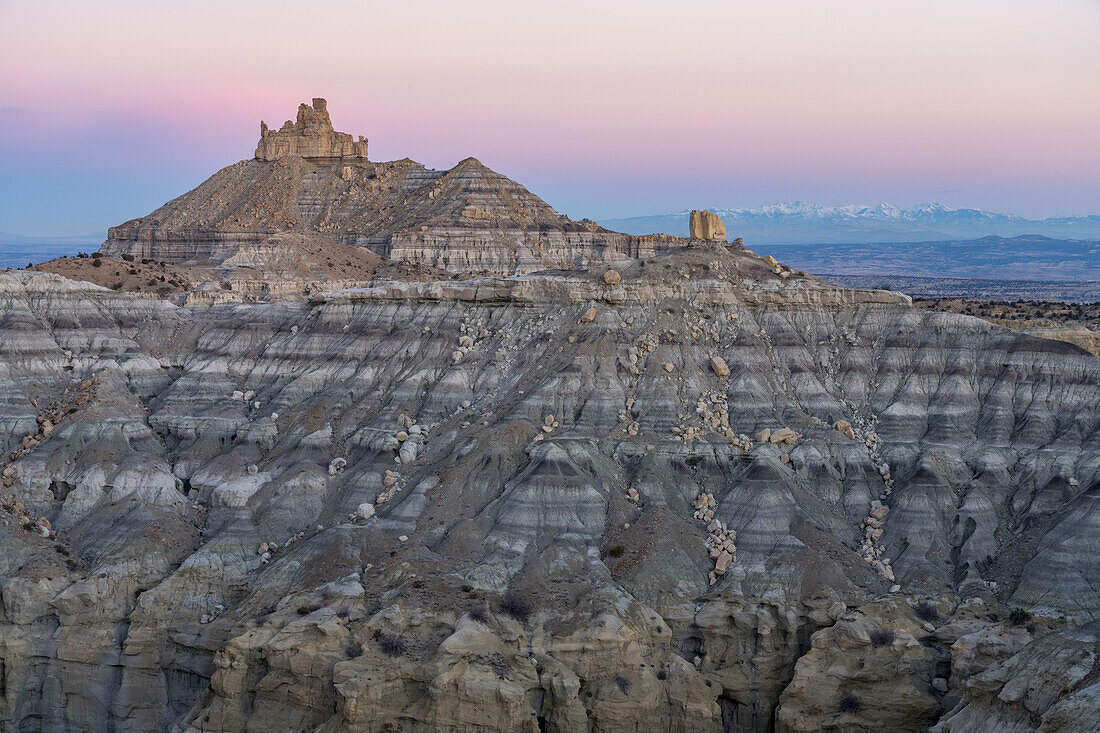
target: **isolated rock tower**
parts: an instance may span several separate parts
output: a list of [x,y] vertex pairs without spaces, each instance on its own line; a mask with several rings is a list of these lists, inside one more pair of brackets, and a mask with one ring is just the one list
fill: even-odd
[[694,240],[715,241],[726,241],[727,235],[724,224],[718,216],[709,210],[692,210],[690,214],[690,238]]
[[303,102],[298,109],[296,122],[286,121],[278,131],[269,130],[265,122],[261,121],[261,135],[254,157],[259,160],[271,161],[292,155],[315,161],[341,160],[351,158],[367,161],[368,140],[361,135],[356,142],[351,134],[334,131],[327,108],[327,101],[323,98],[313,98],[311,107]]

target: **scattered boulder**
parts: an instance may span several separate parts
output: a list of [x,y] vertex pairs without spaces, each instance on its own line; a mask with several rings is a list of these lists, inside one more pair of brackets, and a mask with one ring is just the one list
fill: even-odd
[[728,366],[724,359],[719,356],[712,356],[710,360],[710,365],[715,374],[721,377],[729,376],[730,371]]
[[854,430],[850,422],[845,420],[839,420],[834,423],[834,428],[844,436],[854,440],[856,437]]

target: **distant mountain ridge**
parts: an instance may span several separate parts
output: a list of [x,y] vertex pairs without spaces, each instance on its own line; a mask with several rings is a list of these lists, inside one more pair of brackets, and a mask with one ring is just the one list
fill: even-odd
[[[996,236],[1040,235],[1058,238],[1100,239],[1100,215],[1034,219],[970,208],[955,208],[936,203],[921,204],[904,208],[885,203],[872,206],[860,205],[833,206],[807,202],[785,202],[750,208],[725,208],[713,209],[723,220],[731,237],[742,236],[751,244],[841,243],[903,242]],[[687,236],[689,212],[685,210],[667,214],[615,219],[600,219],[598,223],[610,229],[635,234],[661,233]]]

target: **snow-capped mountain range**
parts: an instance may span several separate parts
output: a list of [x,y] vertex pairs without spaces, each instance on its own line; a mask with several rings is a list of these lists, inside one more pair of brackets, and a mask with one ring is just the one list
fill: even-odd
[[[1100,216],[1058,217],[1038,220],[976,209],[948,207],[935,202],[904,208],[885,203],[872,206],[856,205],[831,206],[813,203],[793,202],[771,204],[755,208],[712,208],[724,221],[730,238],[741,236],[752,242],[770,244],[908,242],[984,237],[993,235],[1011,237],[1028,234],[1077,239],[1100,239]],[[599,222],[609,229],[637,234],[662,233],[687,236],[689,210],[669,214],[618,219],[604,219]]]

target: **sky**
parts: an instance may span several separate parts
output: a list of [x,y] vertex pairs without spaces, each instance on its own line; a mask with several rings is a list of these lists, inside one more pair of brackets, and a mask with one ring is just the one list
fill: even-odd
[[293,117],[299,102],[326,96],[336,129],[369,137],[372,160],[409,158],[444,169],[471,155],[523,184],[572,217],[608,218],[799,200],[833,204],[890,202],[902,206],[932,201],[1030,216],[1100,214],[1100,0],[681,0],[677,3],[626,0],[337,2],[118,0],[0,0],[0,232],[46,235],[93,233],[142,215],[195,186],[220,168],[253,155],[261,118],[274,127]]

